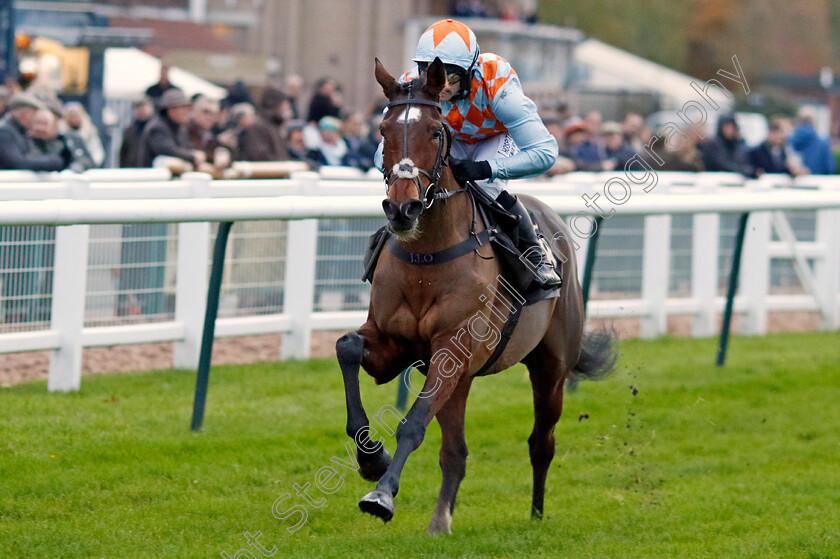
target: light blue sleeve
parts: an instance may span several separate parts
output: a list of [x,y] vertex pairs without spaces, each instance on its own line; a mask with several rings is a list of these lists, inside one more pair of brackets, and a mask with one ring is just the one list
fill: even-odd
[[497,93],[491,104],[494,115],[505,125],[514,141],[521,151],[513,156],[489,160],[491,171],[491,179],[512,179],[541,174],[548,170],[556,161],[558,154],[558,146],[556,140],[549,132],[540,118],[536,105],[523,92],[518,79],[510,79]]

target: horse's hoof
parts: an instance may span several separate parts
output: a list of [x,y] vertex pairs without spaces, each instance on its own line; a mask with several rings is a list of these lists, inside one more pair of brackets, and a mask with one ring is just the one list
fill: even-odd
[[[359,471],[362,478],[368,481],[377,482],[383,476],[390,464],[391,460],[390,456],[384,446],[379,451],[373,455],[369,455],[362,452],[358,454],[360,470]],[[371,460],[366,462],[365,459]]]
[[395,510],[393,499],[391,495],[381,490],[376,489],[365,496],[359,501],[359,506],[362,511],[375,516],[381,519],[386,523],[393,518]]

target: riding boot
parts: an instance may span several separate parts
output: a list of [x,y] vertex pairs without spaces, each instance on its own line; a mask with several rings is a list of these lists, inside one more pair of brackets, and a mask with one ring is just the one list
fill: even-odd
[[534,280],[544,289],[551,289],[561,286],[562,280],[552,264],[552,259],[547,253],[546,246],[540,239],[530,214],[523,204],[504,190],[497,200],[507,211],[516,215],[520,220],[517,228],[518,242],[517,247],[527,261],[526,265],[534,276]]

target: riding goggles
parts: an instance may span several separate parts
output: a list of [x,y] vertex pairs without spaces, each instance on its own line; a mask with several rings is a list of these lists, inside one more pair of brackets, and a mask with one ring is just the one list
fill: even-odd
[[[458,83],[466,74],[465,70],[455,65],[445,64],[444,66],[446,74],[446,80],[451,85]],[[429,64],[428,62],[419,62],[417,63],[419,74],[426,74]]]

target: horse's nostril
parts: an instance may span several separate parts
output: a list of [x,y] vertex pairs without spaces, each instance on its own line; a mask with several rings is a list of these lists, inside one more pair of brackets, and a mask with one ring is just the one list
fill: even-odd
[[390,200],[385,198],[382,203],[383,209],[388,220],[392,221],[400,215],[400,211],[399,206]]
[[408,202],[403,204],[400,209],[402,213],[407,219],[412,220],[418,218],[423,208],[423,203],[419,200],[412,200]]

